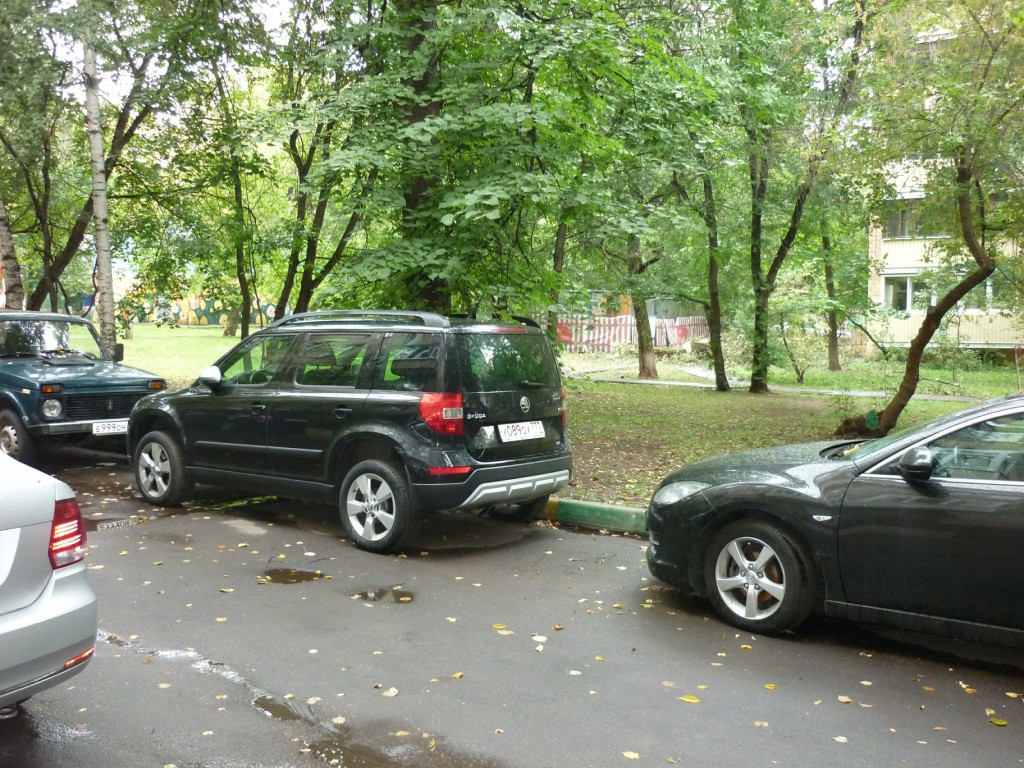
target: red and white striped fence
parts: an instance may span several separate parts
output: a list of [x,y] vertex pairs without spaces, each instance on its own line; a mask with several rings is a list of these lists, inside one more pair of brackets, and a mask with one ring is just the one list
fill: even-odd
[[[564,315],[559,317],[558,330],[558,340],[570,352],[611,352],[614,348],[624,345],[635,346],[637,342],[635,318],[631,315],[599,317],[584,315]],[[650,322],[656,347],[681,348],[688,341],[708,337],[707,319],[702,316],[672,318],[652,318]]]

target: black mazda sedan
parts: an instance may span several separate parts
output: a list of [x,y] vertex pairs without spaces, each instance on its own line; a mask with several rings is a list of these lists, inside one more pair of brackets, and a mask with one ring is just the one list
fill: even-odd
[[654,494],[646,514],[650,538],[647,559],[651,574],[688,592],[707,597],[723,620],[745,630],[769,634],[791,629],[813,613],[1007,645],[1024,645],[1024,571],[1018,559],[1024,554],[1024,396],[1016,395],[987,402],[914,428],[874,440],[821,443],[755,450],[692,463],[669,475]]

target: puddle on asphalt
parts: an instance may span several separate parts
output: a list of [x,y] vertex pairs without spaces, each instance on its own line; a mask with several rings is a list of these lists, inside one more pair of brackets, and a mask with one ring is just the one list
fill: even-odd
[[384,602],[389,600],[398,604],[406,604],[411,603],[414,599],[414,595],[398,586],[388,588],[384,587],[372,588],[367,588],[351,595],[353,600],[360,600],[366,602]]
[[[272,719],[280,721],[297,721],[314,719],[312,713],[307,705],[295,703],[270,695],[261,695],[252,701],[252,706],[259,712]],[[300,705],[304,711],[299,711]]]
[[321,572],[306,571],[297,569],[281,568],[265,570],[262,579],[262,583],[289,584],[298,584],[311,582],[326,578]]
[[[357,730],[351,721],[346,722],[340,718],[328,720],[329,715],[320,711],[314,700],[306,701],[297,698],[278,696],[257,687],[226,665],[201,657],[193,651],[160,651],[100,629],[97,636],[98,640],[129,652],[171,663],[184,661],[201,673],[214,674],[246,691],[252,708],[267,718],[278,722],[299,724],[307,729],[307,737],[300,741],[318,764],[338,768],[508,768],[504,762],[470,752],[455,750],[440,736],[420,731],[398,723],[362,722]],[[397,600],[409,595],[397,586],[383,591],[395,595]],[[22,719],[26,726],[32,726],[32,719]],[[375,594],[381,590],[364,590]]]

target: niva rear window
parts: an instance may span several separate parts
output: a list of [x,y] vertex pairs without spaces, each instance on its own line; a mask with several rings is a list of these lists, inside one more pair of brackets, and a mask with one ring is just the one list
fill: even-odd
[[557,388],[560,384],[559,373],[552,349],[546,337],[537,334],[461,334],[456,337],[461,353],[464,391],[478,392],[504,391],[543,387]]

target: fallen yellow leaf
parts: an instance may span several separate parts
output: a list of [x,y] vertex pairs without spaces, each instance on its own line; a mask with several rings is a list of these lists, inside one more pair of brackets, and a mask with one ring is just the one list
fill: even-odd
[[638,753],[630,751],[622,753],[624,757],[628,759],[635,760],[639,759],[640,755]]
[[690,694],[688,694],[678,698],[678,699],[687,703],[700,703],[700,698]]

